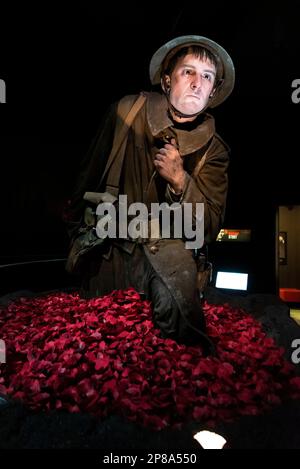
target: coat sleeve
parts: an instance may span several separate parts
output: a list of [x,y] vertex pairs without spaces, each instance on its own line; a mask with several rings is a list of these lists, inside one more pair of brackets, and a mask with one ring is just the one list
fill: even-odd
[[117,102],[109,107],[109,109],[106,113],[98,130],[79,168],[79,175],[74,185],[73,192],[64,213],[64,219],[69,237],[73,240],[77,235],[78,230],[82,223],[85,203],[82,197],[86,191],[101,191],[101,187],[98,187],[110,153],[113,141],[116,118]]
[[[186,171],[186,179],[183,193],[179,201],[181,204],[186,202],[193,203],[193,230],[196,226],[195,211],[196,203],[204,203],[204,233],[205,243],[209,243],[215,240],[225,217],[225,212],[228,182],[229,148],[218,136],[214,136],[207,152],[205,163],[196,174],[190,174]],[[171,203],[176,201],[176,196],[173,198],[171,192],[167,190],[166,197],[167,202]]]

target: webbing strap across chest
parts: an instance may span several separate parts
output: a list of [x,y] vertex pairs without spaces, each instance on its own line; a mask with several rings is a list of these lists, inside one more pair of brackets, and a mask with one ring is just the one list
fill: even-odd
[[107,174],[108,174],[106,185],[106,191],[111,193],[116,197],[118,197],[119,189],[119,185],[122,168],[125,154],[128,132],[136,116],[144,104],[146,99],[145,94],[140,94],[131,107],[128,113],[124,115],[124,109],[122,109],[122,100],[119,104],[118,109],[118,116],[123,120],[120,129],[116,128],[111,152],[101,179],[100,186]]

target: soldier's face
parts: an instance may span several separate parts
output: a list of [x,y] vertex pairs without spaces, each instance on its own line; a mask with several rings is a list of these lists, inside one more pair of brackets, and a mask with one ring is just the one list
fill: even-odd
[[189,54],[179,59],[171,75],[172,76],[166,76],[166,82],[170,87],[169,99],[172,105],[181,112],[188,115],[198,113],[206,107],[210,96],[213,92],[216,75],[216,67],[210,61],[201,59],[191,54]]

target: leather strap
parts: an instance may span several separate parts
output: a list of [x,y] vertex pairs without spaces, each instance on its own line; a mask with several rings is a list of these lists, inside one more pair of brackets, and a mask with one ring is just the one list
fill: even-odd
[[211,145],[210,143],[204,154],[198,163],[195,167],[193,171],[192,176],[195,177],[197,176],[204,165],[206,160],[207,155]]
[[106,191],[112,194],[116,197],[118,197],[119,189],[119,185],[123,163],[125,155],[126,146],[129,128],[130,128],[137,114],[144,104],[146,99],[145,95],[141,93],[129,111],[126,116],[122,117],[122,100],[119,104],[118,109],[118,115],[121,119],[125,117],[125,119],[121,125],[122,125],[119,132],[116,128],[112,149],[110,155],[101,179],[100,186],[103,181],[108,172],[108,176],[106,184]]

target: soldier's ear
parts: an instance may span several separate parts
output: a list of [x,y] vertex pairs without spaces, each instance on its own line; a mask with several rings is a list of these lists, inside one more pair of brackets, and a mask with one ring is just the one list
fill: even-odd
[[215,85],[212,91],[209,96],[211,98],[212,98],[219,87],[221,87],[224,81],[223,79],[219,79],[215,84]]
[[161,79],[161,86],[163,90],[166,94],[169,94],[171,85],[171,80],[169,75],[164,75]]

